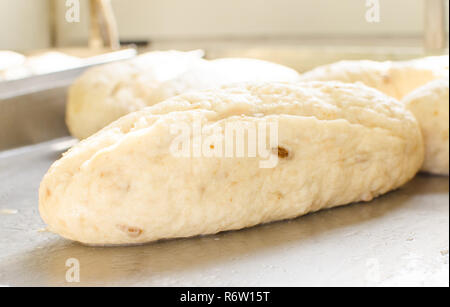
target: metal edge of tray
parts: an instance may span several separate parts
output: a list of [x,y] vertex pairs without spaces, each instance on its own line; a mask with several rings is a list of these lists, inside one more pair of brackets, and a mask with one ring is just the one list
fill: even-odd
[[84,71],[90,67],[107,63],[131,58],[136,55],[136,50],[132,49],[118,51],[108,56],[100,56],[89,59],[88,65],[74,69],[37,76],[30,77],[25,79],[0,83],[0,151],[34,144],[69,135],[65,123],[65,110],[67,90],[71,83]]
[[125,60],[136,56],[137,52],[136,50],[130,48],[92,57],[85,60],[85,65],[74,68],[50,73],[32,76],[21,79],[0,82],[0,99],[6,99],[29,94],[54,88],[68,85],[85,70],[91,67],[116,61]]

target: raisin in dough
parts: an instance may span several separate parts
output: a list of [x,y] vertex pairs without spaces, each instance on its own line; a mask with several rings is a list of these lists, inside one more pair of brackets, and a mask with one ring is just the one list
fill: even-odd
[[147,99],[152,91],[161,83],[173,78],[202,61],[203,51],[184,52],[174,51],[162,51],[145,53],[131,60],[115,63],[111,63],[90,69],[86,72],[73,84],[69,90],[66,118],[67,125],[71,134],[79,139],[83,139],[93,134],[110,123],[124,115],[147,106]]
[[380,62],[364,60],[362,61],[343,61],[332,64],[319,67],[302,75],[301,79],[304,81],[339,81],[349,83],[361,82],[368,86],[375,88],[390,96],[400,100],[406,95],[415,89],[433,80],[448,77],[449,71],[449,56],[442,56],[428,57],[409,61],[399,62]]
[[[39,194],[39,211],[50,230],[68,239],[96,245],[137,244],[161,239],[185,237],[239,229],[273,221],[293,218],[318,210],[361,201],[367,201],[401,186],[412,179],[423,163],[424,153],[423,141],[417,121],[404,105],[380,92],[362,85],[331,82],[315,82],[298,84],[277,83],[249,84],[184,94],[159,104],[125,116],[89,138],[77,144],[52,166],[41,183]],[[183,123],[189,126],[198,121],[207,129],[206,137],[223,138],[222,132],[212,128],[232,123],[251,124],[278,122],[278,149],[271,153],[280,159],[275,168],[260,168],[260,158],[177,157],[172,154],[171,146],[179,135],[170,130],[173,124]]]
[[439,79],[431,82],[417,89],[405,97],[403,101],[408,109],[415,115],[421,127],[424,139],[426,151],[425,161],[422,170],[426,172],[441,175],[449,175],[449,79]]
[[219,87],[227,84],[247,82],[299,82],[300,76],[295,70],[281,65],[261,60],[246,58],[223,58],[202,63],[201,65],[196,66],[177,77],[171,80],[166,81],[153,92],[150,98],[152,106],[153,105],[169,98],[189,91],[209,89]]

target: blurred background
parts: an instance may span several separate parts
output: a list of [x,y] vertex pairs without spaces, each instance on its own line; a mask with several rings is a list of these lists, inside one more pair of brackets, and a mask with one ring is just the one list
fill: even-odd
[[[354,43],[376,44],[381,40],[385,40],[387,44],[413,46],[421,46],[425,24],[424,20],[425,2],[434,0],[380,0],[380,22],[368,23],[365,18],[370,2],[363,0],[183,0],[111,0],[122,41],[142,41],[157,44],[178,41],[188,44],[190,40],[245,40],[285,40],[292,39],[300,42],[312,43],[316,42],[339,43],[347,43],[352,40],[358,40]],[[80,0],[80,22],[69,23],[65,20],[66,0],[0,0],[0,49],[31,50],[56,46],[61,47],[87,44],[89,29],[89,0]],[[448,0],[444,2],[448,12]],[[448,31],[448,18],[445,26]]]
[[[0,61],[0,81],[18,79],[32,75],[48,73],[86,64],[78,60],[107,53],[114,50],[131,48],[136,51],[177,49],[181,50],[204,49],[207,58],[232,57],[252,57],[284,64],[302,72],[317,66],[344,59],[400,60],[431,54],[447,53],[448,47],[448,0],[225,0],[19,0],[0,0]],[[26,71],[22,67],[11,69],[12,59],[11,54],[1,54],[2,50],[19,52],[27,56],[44,54],[50,50],[64,53],[28,60]],[[124,59],[132,54],[116,54],[107,60]],[[106,60],[97,58],[88,64],[99,64]],[[69,58],[63,55],[70,55],[77,58]],[[53,61],[51,67],[46,64]],[[10,69],[5,72],[6,65]]]
[[[359,0],[183,0],[111,0],[112,5],[116,18],[121,42],[150,42],[153,47],[179,45],[186,48],[217,42],[230,41],[240,41],[246,44],[254,43],[293,44],[385,45],[421,47],[425,28],[425,18],[426,2],[435,0],[380,0],[380,22],[368,22],[365,17],[373,1]],[[60,0],[0,0],[0,49],[9,49],[23,51],[53,47],[61,47],[87,45],[90,21],[89,0],[80,0],[80,22],[68,23],[65,18],[66,12],[72,1]],[[444,0],[445,6],[448,13],[448,0]],[[448,17],[445,26],[448,32]]]

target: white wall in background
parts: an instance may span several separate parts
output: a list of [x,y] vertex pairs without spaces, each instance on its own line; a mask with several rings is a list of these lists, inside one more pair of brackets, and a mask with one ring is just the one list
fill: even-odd
[[[366,5],[366,0],[188,0],[168,0],[156,1],[136,0],[132,1],[114,0],[114,4],[124,35],[135,35],[142,36],[149,32],[155,36],[177,36],[181,35],[208,36],[216,34],[221,35],[239,36],[244,35],[268,35],[279,34],[286,35],[305,34],[309,35],[320,34],[361,34],[365,33],[382,34],[388,33],[414,34],[421,29],[421,16],[422,0],[380,0],[382,22],[376,25],[367,23],[365,19]],[[132,2],[141,9],[137,9],[125,2]]]
[[50,43],[49,20],[49,9],[48,0],[0,0],[0,49],[26,50],[46,48]]
[[[381,23],[367,23],[365,19],[366,7],[366,0],[112,0],[119,26],[121,39],[157,39],[184,38],[211,38],[243,37],[332,35],[357,36],[371,35],[376,36],[420,36],[423,28],[423,4],[423,0],[380,0],[381,8]],[[87,1],[82,0],[82,22],[78,24],[68,24],[63,20],[65,6],[60,3],[59,14],[59,42],[63,45],[85,42],[88,30]]]
[[[423,16],[424,0],[380,0],[381,10],[381,23],[367,23],[365,19],[366,7],[366,0],[112,0],[119,26],[121,40],[154,40],[178,38],[222,38],[245,37],[302,36],[404,36],[419,37],[423,30]],[[0,0],[0,49],[27,49],[48,47],[50,41],[49,26],[49,0]],[[61,46],[83,44],[87,42],[89,20],[88,0],[81,0],[81,23],[66,23],[65,18],[65,0],[54,0],[57,5],[56,14],[58,29],[57,39]]]

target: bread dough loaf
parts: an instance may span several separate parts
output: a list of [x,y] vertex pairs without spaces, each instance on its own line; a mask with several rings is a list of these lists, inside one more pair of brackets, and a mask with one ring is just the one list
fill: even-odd
[[227,84],[247,82],[299,82],[300,76],[295,70],[281,65],[261,60],[246,58],[224,58],[206,62],[201,65],[196,66],[177,77],[171,80],[166,81],[151,94],[150,101],[150,106],[172,97],[189,91],[209,89],[219,87]]
[[[449,117],[448,100],[448,84],[444,86],[444,80],[425,85],[435,80],[448,79],[449,71],[449,56],[445,55],[425,58],[402,62],[345,61],[317,68],[303,75],[302,80],[335,80],[352,83],[361,82],[400,100],[413,91],[418,90],[403,101],[410,103],[410,108],[418,118],[425,137],[425,146],[427,150],[427,156],[422,171],[438,174],[448,174],[448,123]],[[447,92],[445,97],[445,88]]]
[[449,79],[439,79],[431,82],[417,89],[405,97],[403,101],[407,107],[416,117],[422,130],[425,143],[426,153],[425,161],[422,170],[430,173],[442,175],[449,175]]
[[65,54],[60,52],[50,51],[28,57],[26,62],[26,66],[29,70],[32,75],[38,75],[51,73],[66,70],[75,68],[79,67],[84,64],[84,60],[82,58]]
[[74,68],[81,66],[84,63],[82,59],[59,52],[49,51],[26,57],[18,55],[22,57],[15,56],[16,62],[8,66],[7,68],[0,72],[4,79],[9,80],[13,80],[20,79],[36,75],[41,75]]
[[0,71],[2,71],[10,67],[22,64],[25,62],[25,56],[21,54],[12,51],[4,50],[0,50]]
[[[416,120],[403,104],[377,91],[361,85],[316,82],[301,84],[250,84],[185,94],[123,117],[89,138],[76,145],[52,166],[42,181],[39,192],[39,210],[50,230],[68,239],[97,245],[134,244],[169,238],[186,237],[242,228],[278,220],[293,218],[318,210],[361,201],[368,201],[402,185],[413,177],[423,163],[424,151],[421,134]],[[231,123],[254,124],[274,122],[278,124],[278,147],[272,151],[272,157],[278,157],[278,164],[273,168],[260,168],[260,157],[223,158],[217,157],[179,157],[172,154],[171,147],[179,136],[170,128],[181,123],[190,126],[197,121],[203,124],[205,138],[222,140],[224,132],[216,129]]]
[[22,65],[25,61],[25,56],[21,54],[14,52],[6,50],[0,50],[0,81],[7,80],[11,79],[9,78],[8,77],[7,70],[12,67]]
[[[138,63],[134,62],[131,68],[122,64],[112,65],[92,70],[80,78],[70,89],[67,113],[67,123],[71,134],[81,139],[85,138],[122,116],[126,114],[160,102],[166,99],[191,90],[218,87],[227,83],[260,81],[299,82],[299,74],[292,69],[276,64],[259,60],[231,58],[209,61],[196,59],[192,56],[197,54],[185,54],[178,52],[169,53],[150,53]],[[130,73],[139,77],[130,78]],[[160,60],[163,56],[167,60]],[[119,73],[123,77],[116,77]],[[134,70],[139,70],[138,74]],[[97,84],[101,82],[101,87]],[[157,54],[160,58],[156,58]]]
[[365,60],[363,61],[343,61],[328,65],[319,67],[302,75],[301,79],[304,81],[339,81],[349,83],[361,82],[368,86],[375,88],[390,96],[400,100],[406,95],[415,89],[433,80],[448,77],[449,71],[449,56],[442,56],[428,57],[409,61],[399,62],[378,62]]
[[86,138],[120,117],[131,112],[138,110],[148,105],[147,101],[150,94],[160,83],[173,78],[202,61],[203,52],[198,50],[189,52],[167,51],[145,53],[131,60],[103,65],[88,70],[73,84],[69,90],[66,118],[67,125],[71,134],[80,139]]

